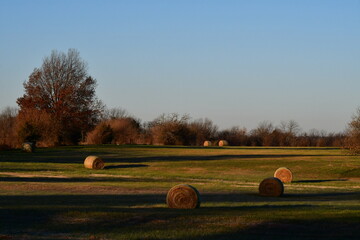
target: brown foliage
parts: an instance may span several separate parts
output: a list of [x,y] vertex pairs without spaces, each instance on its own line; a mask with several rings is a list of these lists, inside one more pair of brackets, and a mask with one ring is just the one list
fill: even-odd
[[200,146],[207,140],[215,140],[218,129],[216,125],[214,125],[212,121],[206,118],[205,119],[201,119],[197,120],[194,121],[189,124],[188,125],[189,130],[192,137],[192,139],[188,139],[191,145]]
[[51,114],[50,114],[43,110],[27,109],[20,112],[17,117],[16,126],[16,130],[19,142],[21,143],[30,141],[31,142],[36,142],[36,145],[42,147],[54,146],[59,144],[58,139],[58,135],[57,130],[59,129],[55,124],[52,118]]
[[112,129],[114,134],[113,139],[113,143],[118,144],[131,144],[140,143],[139,140],[140,133],[141,129],[139,122],[133,118],[127,117],[128,118],[123,118],[113,119],[109,121],[109,124]]
[[128,118],[123,118],[107,120],[100,123],[96,126],[94,130],[88,133],[86,140],[86,144],[107,144],[111,143],[116,144],[130,144],[139,143],[140,135],[141,128],[139,122],[133,118],[127,117]]
[[[52,120],[53,130],[57,136],[56,142],[63,144],[72,144],[77,143],[80,139],[82,134],[90,128],[97,119],[101,109],[101,107],[95,96],[95,91],[96,81],[91,77],[87,75],[86,66],[85,62],[81,60],[79,54],[76,50],[70,49],[67,54],[53,51],[50,57],[45,58],[41,67],[34,69],[27,82],[24,83],[25,93],[22,97],[18,98],[17,102],[20,108],[21,117],[23,117],[30,111],[40,111],[42,115],[44,112],[49,115],[48,120]],[[38,132],[42,137],[46,133]]]
[[356,155],[360,154],[360,107],[359,109],[358,107],[357,112],[352,118],[352,120],[348,125],[347,133],[348,131],[348,133],[344,143],[345,148],[349,149],[351,153]]
[[236,146],[247,145],[248,143],[248,137],[246,133],[246,129],[245,128],[233,127],[230,129],[221,131],[220,133],[219,131],[218,138],[221,139],[226,139],[231,146]]
[[96,126],[94,130],[91,131],[87,134],[86,141],[87,144],[109,144],[112,142],[113,138],[113,131],[110,126],[110,125],[105,122],[101,122]]
[[19,145],[16,137],[16,133],[15,129],[16,121],[17,109],[6,107],[0,114],[0,146],[1,144],[0,150],[7,150],[11,148],[17,147]]
[[188,122],[189,116],[185,115],[181,117],[177,114],[173,114],[167,115],[163,114],[150,123],[150,130],[154,144],[161,145],[190,145],[190,142],[194,142],[194,137],[191,132],[188,126]]

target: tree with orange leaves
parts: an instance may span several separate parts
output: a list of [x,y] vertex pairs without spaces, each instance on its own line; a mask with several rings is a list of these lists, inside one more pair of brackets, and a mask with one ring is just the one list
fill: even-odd
[[[103,108],[101,102],[97,99],[95,94],[96,80],[87,74],[87,64],[81,59],[78,51],[74,49],[69,49],[67,54],[53,50],[50,56],[44,58],[42,66],[34,69],[29,78],[24,84],[25,94],[16,100],[20,108],[19,118],[27,119],[28,112],[39,112],[48,114],[47,121],[51,120],[51,131],[56,137],[54,144],[73,144],[82,140],[85,134],[98,120]],[[29,124],[24,124],[24,126],[29,126]],[[40,132],[40,139],[42,134]]]

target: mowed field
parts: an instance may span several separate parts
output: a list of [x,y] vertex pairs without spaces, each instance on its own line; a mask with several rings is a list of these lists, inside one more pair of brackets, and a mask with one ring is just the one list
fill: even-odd
[[[360,157],[347,155],[343,150],[334,148],[300,148],[204,147],[135,146],[100,145],[102,146],[80,146],[37,149],[35,153],[25,153],[18,150],[0,152],[0,239],[177,239],[337,239],[360,239]],[[166,193],[172,186],[183,183],[190,184],[198,190],[201,196],[201,208],[191,210],[169,209],[166,204]],[[263,197],[258,194],[259,182],[268,177],[272,177],[278,167],[288,167],[294,174],[293,182],[284,184],[285,189],[283,197]],[[85,158],[90,155],[100,156],[105,162],[105,169],[97,170],[85,169],[83,163]]]

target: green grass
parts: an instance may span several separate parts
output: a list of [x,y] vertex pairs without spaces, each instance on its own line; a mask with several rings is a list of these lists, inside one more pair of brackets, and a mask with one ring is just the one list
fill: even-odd
[[[360,157],[347,155],[341,149],[331,148],[275,148],[229,147],[219,148],[152,146],[125,146],[103,145],[101,146],[79,146],[37,149],[36,153],[24,153],[19,150],[0,152],[0,239],[180,239],[345,239],[360,239]],[[197,188],[201,195],[201,208],[192,210],[168,209],[165,203],[166,193],[173,186],[180,183],[187,183]],[[265,178],[272,176],[276,169],[284,166],[290,168],[294,175],[294,183],[286,184],[284,197],[272,198],[258,196],[258,184]],[[105,170],[91,170],[83,168],[83,162],[87,155],[96,155],[102,157],[106,163]]]

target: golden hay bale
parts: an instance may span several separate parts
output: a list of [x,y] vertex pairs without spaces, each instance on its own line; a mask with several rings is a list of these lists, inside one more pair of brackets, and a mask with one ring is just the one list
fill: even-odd
[[259,188],[259,194],[262,196],[278,197],[282,195],[284,191],[284,187],[282,182],[278,178],[272,177],[270,178],[265,179],[260,183]]
[[274,177],[279,179],[284,183],[291,183],[293,178],[293,175],[289,168],[284,167],[280,167],[282,168],[279,168],[275,171],[274,176]]
[[22,149],[23,151],[28,152],[34,152],[35,148],[35,144],[32,142],[25,142],[24,144],[23,142]]
[[212,146],[212,145],[211,141],[204,141],[204,144],[203,144],[205,147]]
[[84,164],[85,168],[94,169],[103,169],[105,164],[103,160],[96,156],[89,156],[85,159]]
[[228,142],[225,140],[220,140],[218,144],[220,146],[228,146]]
[[200,206],[200,195],[196,188],[186,184],[181,184],[173,187],[168,191],[166,199],[166,202],[169,208],[184,209],[190,209],[199,208]]

